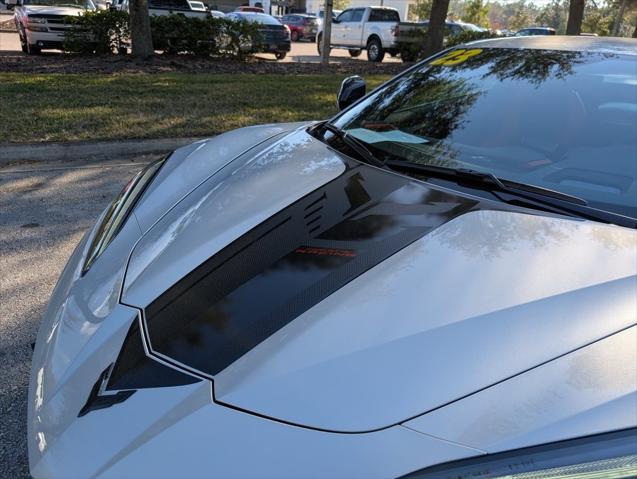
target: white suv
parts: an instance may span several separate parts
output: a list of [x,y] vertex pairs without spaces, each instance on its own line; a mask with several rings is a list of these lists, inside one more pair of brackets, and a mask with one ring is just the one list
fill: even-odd
[[65,21],[68,16],[77,16],[88,10],[95,10],[96,7],[92,0],[9,0],[15,3],[14,19],[21,43],[22,51],[28,54],[38,54],[43,49],[61,49],[65,40],[65,33],[71,26]]
[[[393,56],[398,53],[398,47],[396,43],[396,28],[401,19],[396,9],[385,7],[361,7],[359,8],[349,8],[340,13],[337,18],[332,21],[330,47],[347,49],[352,57],[358,57],[362,50],[367,50],[368,59],[372,62],[381,62],[387,52]],[[319,53],[321,53],[323,33],[323,23],[317,36],[317,45]]]

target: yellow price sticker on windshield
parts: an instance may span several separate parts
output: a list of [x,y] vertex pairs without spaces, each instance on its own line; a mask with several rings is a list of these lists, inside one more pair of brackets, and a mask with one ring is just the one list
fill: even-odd
[[459,50],[454,50],[431,62],[430,61],[430,65],[450,66],[454,66],[460,64],[464,62],[468,59],[479,54],[484,50],[480,49],[457,49]]

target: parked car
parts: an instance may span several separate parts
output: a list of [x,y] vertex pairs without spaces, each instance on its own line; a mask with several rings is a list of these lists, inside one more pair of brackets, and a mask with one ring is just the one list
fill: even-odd
[[314,41],[318,32],[319,24],[317,17],[303,14],[291,14],[282,16],[282,23],[288,26],[291,32],[291,40],[295,42],[302,39],[309,39],[310,41]]
[[284,59],[286,55],[291,49],[290,29],[285,25],[281,24],[278,20],[271,16],[266,14],[253,12],[232,12],[225,15],[228,18],[235,21],[244,21],[256,24],[258,36],[252,44],[246,47],[246,51],[253,53],[273,53],[277,60]]
[[235,12],[246,12],[261,13],[265,13],[264,9],[262,7],[252,6],[240,6],[235,9]]
[[28,55],[38,54],[44,49],[62,49],[66,37],[66,32],[72,26],[67,23],[67,18],[77,16],[87,11],[95,11],[96,7],[92,0],[17,0],[14,11],[14,20],[19,37],[22,51]]
[[525,28],[520,30],[515,33],[515,36],[523,36],[552,35],[556,35],[556,29],[549,27],[531,27]]
[[[362,50],[366,50],[369,62],[382,62],[386,53],[398,54],[398,47],[395,41],[395,33],[396,27],[400,21],[399,13],[396,9],[387,7],[360,7],[344,9],[332,23],[331,30],[330,48],[347,49],[352,57],[358,57]],[[321,23],[317,37],[317,46],[319,54],[321,53],[323,25]]]
[[365,96],[365,80],[355,77],[344,80],[338,99],[344,110],[327,121],[255,126],[229,132],[179,149],[134,177],[81,240],[59,279],[44,313],[33,351],[27,408],[29,467],[32,478],[102,477],[319,478],[633,478],[637,472],[637,197],[635,92],[637,52],[634,39],[572,37],[503,38],[457,46],[419,64]]
[[[395,42],[401,52],[402,60],[409,62],[416,60],[415,52],[409,52],[410,48],[404,48],[416,43],[421,44],[424,40],[424,34],[429,26],[429,20],[425,20],[418,22],[400,22],[396,27],[394,32],[395,38]],[[445,24],[444,43],[446,43],[448,38],[463,32],[483,32],[484,29],[473,24],[463,22],[446,20]]]
[[[199,8],[193,9],[188,0],[148,0],[149,15],[159,16],[173,14],[177,14],[189,17],[195,17],[204,18],[210,15],[204,6],[204,11]],[[119,10],[128,11],[129,9],[129,0],[120,0],[119,4],[115,7]]]

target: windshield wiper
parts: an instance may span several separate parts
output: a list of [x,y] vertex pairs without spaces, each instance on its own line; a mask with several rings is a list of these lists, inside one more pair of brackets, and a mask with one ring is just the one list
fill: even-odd
[[588,206],[588,202],[581,198],[547,188],[534,185],[529,185],[501,179],[491,173],[476,170],[461,168],[457,169],[445,167],[441,167],[398,160],[389,160],[384,163],[389,168],[402,171],[411,171],[423,174],[450,176],[456,179],[478,182],[486,186],[497,189],[499,191],[517,194],[522,193],[530,193],[534,200],[539,195],[582,206]]
[[332,124],[328,121],[327,121],[316,126],[321,127],[333,134],[354,151],[368,163],[376,167],[384,168],[385,163],[379,159],[359,140],[345,131]]
[[637,220],[626,216],[591,207],[586,200],[575,196],[535,185],[530,185],[499,178],[491,173],[468,169],[458,169],[421,164],[399,160],[388,160],[383,164],[388,168],[402,172],[419,174],[426,177],[434,177],[451,180],[460,183],[470,183],[477,186],[481,189],[489,191],[505,202],[509,202],[497,193],[508,193],[517,199],[521,198],[528,203],[534,202],[528,206],[538,207],[537,203],[549,207],[554,211],[633,228],[637,227]]

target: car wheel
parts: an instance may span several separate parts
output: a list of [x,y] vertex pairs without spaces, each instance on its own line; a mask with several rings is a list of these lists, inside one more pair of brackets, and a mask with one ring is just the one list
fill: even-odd
[[291,33],[291,41],[293,42],[297,42],[299,39],[299,35],[297,31],[293,30]]
[[371,62],[382,62],[385,55],[385,52],[380,41],[377,37],[372,37],[368,42],[367,46],[367,50],[368,60]]
[[400,57],[401,55],[401,60],[404,62],[413,62],[416,60],[416,56],[414,53],[410,52],[401,52]]
[[[322,35],[320,35],[318,36],[317,45],[317,50],[320,57],[322,54]],[[328,57],[329,55],[330,51],[329,53],[328,51]],[[331,52],[331,47],[330,50]]]
[[275,58],[278,60],[283,60],[286,56],[287,53],[283,51],[275,53]]
[[356,50],[348,50],[349,54],[352,58],[356,58],[360,56],[362,52],[362,50],[358,49],[354,49]]
[[27,49],[26,53],[29,55],[37,55],[41,54],[41,49],[40,47],[36,45],[32,45],[27,43],[26,47]]

